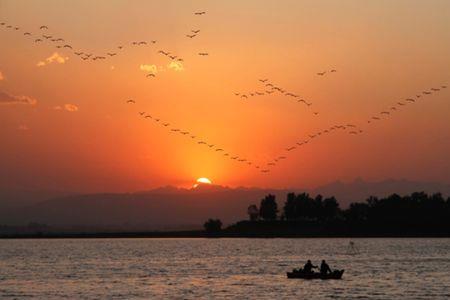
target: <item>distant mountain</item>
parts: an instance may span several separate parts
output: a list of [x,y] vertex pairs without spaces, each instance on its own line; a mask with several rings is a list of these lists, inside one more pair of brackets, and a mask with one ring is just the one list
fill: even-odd
[[189,224],[189,229],[200,227],[207,218],[219,218],[226,224],[232,223],[247,218],[247,207],[251,204],[259,204],[261,198],[270,193],[276,195],[280,211],[281,210],[288,192],[308,192],[312,195],[321,194],[325,196],[335,196],[344,209],[351,202],[363,201],[372,195],[380,197],[395,193],[403,195],[418,191],[424,191],[429,193],[440,192],[445,196],[450,196],[450,185],[446,185],[434,183],[421,183],[403,180],[387,180],[379,182],[368,182],[358,179],[351,183],[334,182],[311,190],[299,189],[270,189],[238,187],[232,188],[214,185],[201,185],[194,189],[175,188],[171,186],[132,193],[114,193],[59,196],[44,201],[34,202],[24,207],[13,207],[0,216],[0,224],[26,224],[30,222],[44,223],[53,226],[84,226],[88,228],[109,227],[138,230],[161,229],[184,229]]

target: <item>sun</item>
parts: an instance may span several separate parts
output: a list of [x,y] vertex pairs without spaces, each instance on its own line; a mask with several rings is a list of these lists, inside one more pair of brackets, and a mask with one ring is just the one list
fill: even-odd
[[201,184],[208,184],[208,185],[212,184],[211,180],[209,180],[209,179],[205,177],[200,177],[202,178],[199,178],[195,181],[198,183],[194,184],[193,188],[194,187],[195,188]]

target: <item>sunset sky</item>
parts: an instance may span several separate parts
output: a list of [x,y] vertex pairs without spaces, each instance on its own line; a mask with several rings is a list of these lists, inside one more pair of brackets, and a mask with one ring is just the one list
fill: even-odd
[[[441,88],[450,84],[450,1],[317,1],[249,1],[48,1],[0,0],[0,51],[0,186],[93,192],[142,190],[165,185],[191,186],[199,176],[209,178],[213,183],[230,186],[291,187],[312,187],[336,180],[347,181],[359,177],[369,180],[395,178],[450,183],[450,88]],[[270,90],[258,79],[265,79],[277,86],[300,97],[295,98],[276,92],[245,99],[234,95]],[[311,134],[341,124],[355,124],[359,134],[349,134],[350,128],[322,135],[301,146],[295,146]],[[250,160],[252,165],[230,159],[225,153]],[[184,61],[178,61],[161,54],[159,50],[170,52]],[[287,157],[268,168],[267,163],[280,155]],[[94,55],[85,61],[76,55],[77,51]],[[138,113],[145,112],[162,121],[146,119]],[[387,115],[379,115],[393,106],[399,108]],[[186,136],[170,130],[174,128],[190,132]],[[198,144],[199,140],[215,145],[211,148]],[[146,41],[147,45],[132,45],[134,41]],[[196,37],[189,38],[193,30],[200,30]],[[62,43],[49,41],[55,38],[64,38]],[[107,59],[91,60],[96,54]],[[382,119],[367,123],[375,115]],[[297,99],[313,103],[308,107]],[[74,48],[55,48],[67,44]],[[285,149],[292,146],[298,147],[290,152]],[[162,122],[171,123],[168,127],[160,126]],[[126,104],[132,98],[136,104]]]

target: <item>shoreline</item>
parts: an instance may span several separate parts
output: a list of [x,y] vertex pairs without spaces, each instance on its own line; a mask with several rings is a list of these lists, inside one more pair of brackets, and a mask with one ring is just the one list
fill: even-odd
[[88,233],[84,232],[76,233],[40,233],[18,234],[0,234],[0,239],[87,239],[94,239],[135,238],[193,238],[234,238],[238,239],[243,238],[265,238],[269,239],[280,238],[450,238],[450,235],[441,233],[429,234],[355,234],[351,235],[347,234],[266,234],[258,233],[253,234],[229,233],[225,232],[221,233],[208,233],[204,231],[175,231],[171,232],[98,232]]

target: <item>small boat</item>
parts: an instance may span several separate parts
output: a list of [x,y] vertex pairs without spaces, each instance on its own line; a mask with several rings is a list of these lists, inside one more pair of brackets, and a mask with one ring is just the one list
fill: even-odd
[[333,272],[326,274],[322,274],[318,272],[306,273],[301,270],[302,269],[298,270],[295,269],[291,272],[287,272],[287,277],[291,279],[295,278],[296,279],[320,279],[324,280],[331,279],[341,279],[343,274],[345,270],[334,270]]

